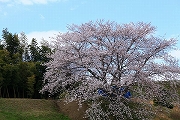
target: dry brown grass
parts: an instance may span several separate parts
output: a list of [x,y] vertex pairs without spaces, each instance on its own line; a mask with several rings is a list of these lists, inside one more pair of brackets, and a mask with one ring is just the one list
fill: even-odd
[[[76,101],[70,102],[72,103],[67,104],[62,100],[58,100],[57,103],[60,112],[66,115],[72,120],[87,120],[84,118],[84,114],[87,108],[87,105],[83,104],[83,107],[78,110],[79,106],[78,108],[78,102]],[[158,106],[154,106],[154,110],[157,111],[156,117],[152,120],[180,120],[180,108],[175,105],[176,106],[172,109],[166,108],[167,107]],[[143,101],[143,103],[149,104],[153,105],[153,101]],[[133,99],[133,101],[138,102],[142,102],[142,100],[137,99]]]
[[78,103],[77,101],[74,101],[67,104],[67,103],[62,100],[58,100],[57,103],[58,108],[59,106],[59,111],[64,114],[68,116],[71,120],[88,120],[84,118],[84,115],[87,108],[87,105],[83,104],[81,108],[79,108]]
[[180,120],[180,108],[176,106],[176,108],[175,106],[170,114],[170,118],[173,120]]
[[154,120],[180,120],[180,108],[177,106],[176,105],[173,109],[169,109],[164,107],[156,107],[157,111],[158,111],[156,116]]

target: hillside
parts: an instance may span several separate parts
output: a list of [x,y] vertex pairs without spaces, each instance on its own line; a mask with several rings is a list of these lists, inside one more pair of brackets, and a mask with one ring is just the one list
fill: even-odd
[[[67,104],[61,100],[56,101],[54,100],[34,99],[11,99],[13,98],[8,99],[4,98],[0,98],[0,120],[71,120],[87,120],[83,118],[84,116],[84,112],[86,109],[88,107],[83,105],[83,107],[81,109],[77,110],[78,108],[77,102],[74,102]],[[154,120],[180,120],[180,109],[177,107],[172,108],[174,109],[169,109],[165,107],[157,106],[155,108],[156,112],[157,110],[157,115]]]
[[65,115],[60,114],[55,103],[56,102],[52,100],[36,99],[10,99],[0,98],[0,120],[71,120],[67,118],[69,117],[63,116]]

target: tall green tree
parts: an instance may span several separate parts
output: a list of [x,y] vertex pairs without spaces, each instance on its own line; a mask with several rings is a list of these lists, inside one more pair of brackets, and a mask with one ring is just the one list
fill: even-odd
[[21,77],[20,77],[19,81],[19,85],[18,89],[19,97],[23,97],[23,98],[27,97],[28,85],[27,86],[28,78],[28,77],[32,76],[34,74],[33,72],[35,68],[35,66],[33,62],[21,62],[17,65],[19,65],[19,72]]
[[3,69],[0,65],[0,99],[2,97],[1,90],[3,82],[4,79],[2,73]]
[[6,50],[0,50],[0,97],[3,97],[3,95],[2,95],[4,83],[7,82],[5,80],[4,71],[4,69],[5,71],[4,66],[11,63],[11,58],[10,60],[9,52]]
[[3,40],[0,40],[0,50],[3,50],[4,47],[3,43],[2,45]]
[[27,37],[24,32],[21,32],[19,38],[21,48],[23,52],[22,56],[22,60],[25,61],[30,61],[30,56],[29,52],[28,41]]
[[30,45],[29,44],[30,54],[30,60],[35,62],[40,61],[40,57],[39,50],[40,49],[38,45],[37,40],[34,38],[33,38]]
[[2,37],[4,40],[4,47],[8,52],[9,50],[10,56],[13,60],[13,61],[11,62],[16,63],[21,60],[22,60],[23,49],[22,48],[20,44],[19,37],[18,39],[18,34],[13,34],[9,32],[7,28],[5,29],[3,29],[2,34],[3,32]]
[[45,40],[44,39],[41,43],[40,54],[42,63],[43,62],[48,62],[50,59],[50,55],[52,54],[52,50],[51,50],[49,42]]
[[18,38],[18,36],[19,35],[15,34],[14,35],[7,30],[9,29],[5,29],[1,32],[3,32],[3,35],[2,36],[5,41],[5,45],[7,46],[5,46],[8,51],[9,51],[11,56],[14,54],[17,54],[15,53],[20,52],[20,42]]
[[30,98],[32,98],[32,97],[34,93],[34,87],[35,79],[35,75],[33,74],[32,76],[28,77],[27,82],[27,91],[28,89],[27,93]]
[[2,30],[2,39],[0,45],[0,97],[13,97],[24,98],[28,97],[33,98],[43,98],[40,96],[42,96],[39,92],[39,91],[42,87],[42,80],[44,76],[43,76],[46,70],[46,66],[41,65],[50,60],[48,56],[46,56],[51,54],[51,49],[49,45],[48,41],[42,41],[41,46],[40,44],[39,46],[37,41],[34,37],[29,45],[27,37],[24,32],[20,33],[20,35],[9,32],[7,28]]

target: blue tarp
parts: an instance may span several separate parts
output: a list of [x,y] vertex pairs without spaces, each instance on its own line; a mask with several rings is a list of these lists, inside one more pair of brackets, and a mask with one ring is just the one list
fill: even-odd
[[[131,92],[129,90],[126,92],[125,92],[125,88],[123,87],[119,88],[119,91],[122,92],[124,92],[126,93],[123,95],[124,97],[129,99],[131,96]],[[105,92],[103,89],[99,88],[98,90],[98,94],[103,96],[107,96],[106,90]],[[117,89],[118,91],[117,87],[112,86],[112,89]]]
[[98,94],[99,94],[103,96],[107,96],[107,95],[104,90],[100,89],[98,89]]
[[129,91],[125,93],[124,96],[126,98],[130,98],[131,96],[131,95],[130,91]]

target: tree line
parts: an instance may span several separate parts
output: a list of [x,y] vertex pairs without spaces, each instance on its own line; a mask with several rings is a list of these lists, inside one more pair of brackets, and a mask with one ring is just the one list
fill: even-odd
[[51,55],[52,51],[49,45],[48,41],[43,40],[40,44],[40,46],[35,38],[32,39],[30,43],[28,43],[28,41],[27,36],[23,32],[18,35],[19,34],[9,32],[7,28],[2,30],[2,38],[0,41],[0,97],[11,98],[41,98],[46,96],[41,94],[40,95],[39,91],[42,87],[43,74],[44,74],[46,70],[46,66],[41,65],[51,59],[46,56]]

